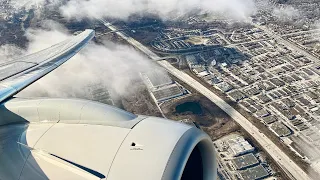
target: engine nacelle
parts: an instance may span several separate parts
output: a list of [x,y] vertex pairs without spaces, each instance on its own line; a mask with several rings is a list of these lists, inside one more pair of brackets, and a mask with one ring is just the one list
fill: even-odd
[[[0,156],[0,179],[39,179],[43,178],[56,179],[109,179],[113,180],[138,179],[161,179],[165,180],[180,179],[212,180],[217,178],[217,169],[215,153],[210,137],[197,128],[182,123],[154,117],[138,116],[110,106],[90,101],[69,99],[14,99],[0,106],[0,134],[12,135],[11,139],[5,141],[3,152]],[[23,129],[20,124],[24,124]]]

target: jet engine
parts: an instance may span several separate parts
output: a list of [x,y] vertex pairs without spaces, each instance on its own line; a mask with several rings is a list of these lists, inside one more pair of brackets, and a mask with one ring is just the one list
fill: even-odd
[[217,169],[215,153],[210,137],[197,127],[161,118],[135,115],[113,107],[95,102],[75,99],[23,99],[15,98],[3,103],[0,107],[0,159],[0,179],[97,179],[126,180],[130,179],[139,180],[154,180],[158,179],[167,180],[181,179],[186,180],[211,180],[217,178]]

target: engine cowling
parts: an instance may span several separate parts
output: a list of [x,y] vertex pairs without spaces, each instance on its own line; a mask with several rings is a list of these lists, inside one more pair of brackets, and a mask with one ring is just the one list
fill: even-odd
[[114,180],[131,179],[161,179],[165,180],[178,179],[190,180],[188,179],[207,180],[216,179],[217,173],[216,157],[210,137],[196,127],[177,122],[155,117],[137,116],[110,106],[94,102],[82,100],[58,99],[14,99],[3,104],[0,109],[0,133],[11,137],[5,141],[3,152],[0,156],[0,179],[40,179],[44,178],[55,179],[110,179]]

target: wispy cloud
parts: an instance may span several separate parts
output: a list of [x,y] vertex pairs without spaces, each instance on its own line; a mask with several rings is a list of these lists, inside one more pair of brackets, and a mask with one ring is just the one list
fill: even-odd
[[124,19],[128,18],[131,14],[154,14],[163,19],[169,19],[187,15],[187,14],[196,12],[200,14],[204,13],[219,14],[229,18],[241,20],[248,18],[255,10],[255,5],[253,0],[180,0],[108,0],[70,0],[67,4],[61,7],[61,11],[64,16],[70,18],[76,18],[80,19],[85,18],[95,18],[110,17]]
[[[101,44],[91,43],[70,60],[59,68],[38,81],[20,93],[21,96],[38,96],[61,97],[72,97],[81,95],[88,86],[97,83],[101,83],[121,95],[127,95],[135,91],[134,81],[140,80],[140,72],[152,71],[159,67],[134,49],[124,45],[115,44],[106,40]],[[59,24],[50,22],[45,29],[32,29],[28,30],[27,37],[30,42],[28,46],[27,52],[34,52],[50,46],[63,40],[69,36]],[[165,71],[159,70],[162,72],[161,77],[167,75]]]
[[277,7],[273,9],[273,14],[278,20],[283,21],[294,21],[294,20],[299,18],[301,15],[299,11],[295,8],[291,6],[284,6],[282,7]]
[[1,46],[0,47],[0,63],[2,63],[21,55],[25,54],[25,50],[22,49],[12,44],[6,44]]

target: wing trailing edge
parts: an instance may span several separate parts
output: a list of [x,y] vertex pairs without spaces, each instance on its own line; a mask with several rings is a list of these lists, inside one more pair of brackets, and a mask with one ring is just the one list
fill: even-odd
[[95,34],[94,30],[88,29],[77,35],[60,43],[54,45],[44,50],[10,61],[0,65],[0,103],[6,100],[19,92],[42,77],[49,73],[61,65],[72,57],[76,54],[93,38]]

